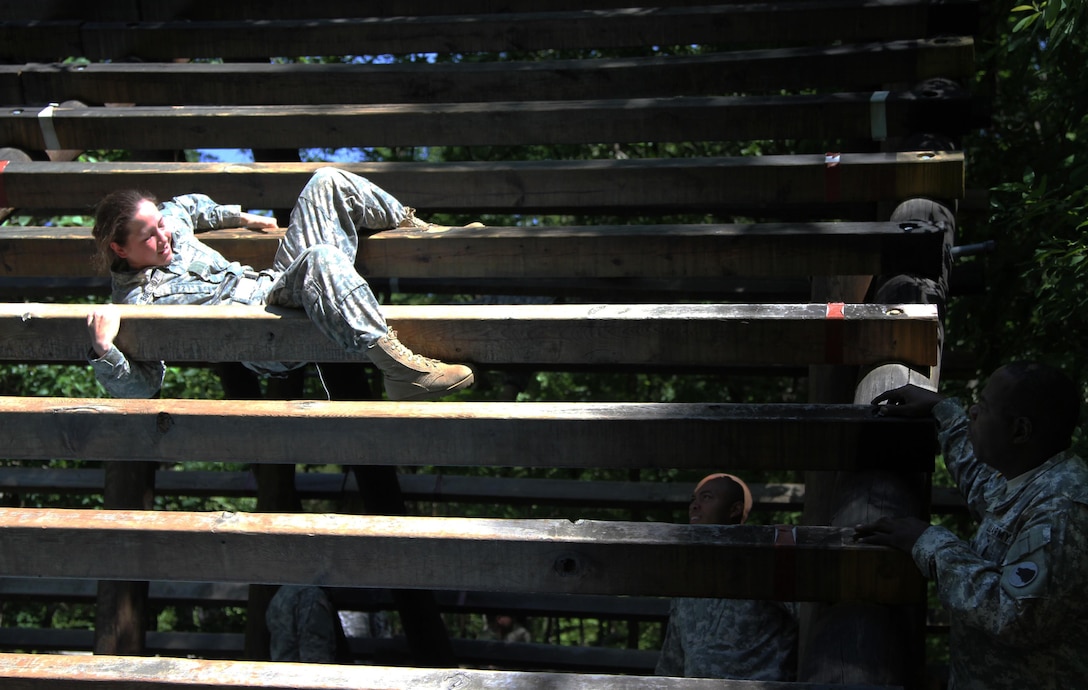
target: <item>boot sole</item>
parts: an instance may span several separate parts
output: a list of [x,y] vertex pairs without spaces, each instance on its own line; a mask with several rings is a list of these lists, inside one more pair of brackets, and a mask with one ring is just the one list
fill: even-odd
[[441,390],[431,390],[420,388],[417,392],[407,396],[394,398],[389,396],[390,401],[427,401],[438,400],[458,391],[468,387],[474,383],[474,373],[470,373],[469,375],[445,389]]

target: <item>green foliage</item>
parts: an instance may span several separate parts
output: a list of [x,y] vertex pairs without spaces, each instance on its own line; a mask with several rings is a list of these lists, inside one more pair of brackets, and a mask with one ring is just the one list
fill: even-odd
[[1084,229],[1088,224],[1088,94],[1080,78],[1087,58],[1085,3],[1053,0],[1034,4],[997,3],[990,17],[997,24],[982,34],[993,37],[980,45],[980,74],[974,89],[992,102],[992,125],[967,139],[969,188],[990,190],[989,211],[982,217],[965,214],[961,228],[961,243],[996,240],[997,252],[981,259],[986,267],[985,290],[951,303],[948,318],[950,344],[957,350],[975,353],[979,375],[983,377],[1006,360],[1036,357],[1059,365],[1080,381],[1088,381],[1088,360],[1080,355],[1088,331],[1083,308],[1086,292]]
[[1029,34],[1037,38],[1042,33],[1052,46],[1056,47],[1068,40],[1072,40],[1076,35],[1077,28],[1085,26],[1086,4],[1078,0],[1044,0],[1040,2],[1034,2],[1029,5],[1018,5],[1011,10],[1016,21],[1012,29],[1013,34]]

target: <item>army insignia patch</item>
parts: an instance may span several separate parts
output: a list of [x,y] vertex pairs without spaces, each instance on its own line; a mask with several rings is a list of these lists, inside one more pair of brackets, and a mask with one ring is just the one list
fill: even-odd
[[1031,561],[1024,561],[1008,567],[1007,581],[1010,586],[1019,588],[1025,587],[1033,582],[1039,574],[1039,566],[1035,563]]

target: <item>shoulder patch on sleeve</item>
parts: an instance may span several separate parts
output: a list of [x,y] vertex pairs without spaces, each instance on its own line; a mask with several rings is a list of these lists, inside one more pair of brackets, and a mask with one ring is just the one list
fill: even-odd
[[1006,593],[1016,598],[1032,598],[1040,596],[1045,589],[1048,575],[1045,547],[1050,543],[1051,536],[1049,525],[1039,525],[1019,534],[1009,550],[1002,566],[1001,584]]

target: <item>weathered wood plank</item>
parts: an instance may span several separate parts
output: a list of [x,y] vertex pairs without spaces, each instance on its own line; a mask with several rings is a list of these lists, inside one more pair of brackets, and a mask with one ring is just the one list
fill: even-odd
[[[551,505],[602,508],[681,510],[691,499],[689,486],[667,483],[488,477],[442,474],[412,474],[397,475],[405,500],[438,503],[480,503],[510,505]],[[12,494],[40,493],[81,495],[101,493],[103,486],[101,470],[12,467],[0,467],[0,490]],[[224,471],[160,471],[156,475],[156,492],[161,495],[180,496],[253,497],[257,491],[253,473]],[[749,482],[755,511],[794,511],[802,509],[806,493],[804,484]],[[296,474],[296,490],[303,500],[337,499],[357,489],[351,473],[307,472]],[[965,501],[956,489],[945,487],[932,487],[931,505],[935,513],[960,513],[966,509]]]
[[[873,93],[845,93],[828,95],[724,97],[473,103],[291,106],[78,107],[61,105],[49,110],[53,133],[63,148],[165,150],[182,148],[363,147],[507,145],[703,141],[769,139],[873,140]],[[950,136],[961,133],[975,123],[970,97],[965,93],[925,98],[906,91],[884,94],[879,136],[904,136],[919,131],[940,131]],[[38,108],[11,108],[0,111],[0,144],[31,150],[46,150]]]
[[[554,690],[578,690],[589,687],[605,690],[671,689],[716,690],[790,690],[795,687],[792,683],[543,672],[523,672],[459,669],[416,669],[389,667],[155,658],[2,654],[0,658],[0,675],[7,690],[82,690],[90,685],[103,690],[119,690],[136,687],[146,690],[176,690],[182,688],[197,690],[333,690],[347,687],[365,690],[399,690],[403,688],[454,688],[467,687],[483,690],[547,688]],[[806,690],[831,690],[845,686],[814,684],[805,686]],[[855,690],[876,690],[875,686],[849,686]]]
[[144,580],[314,584],[328,586],[672,596],[698,596],[799,600],[853,600],[901,603],[918,601],[920,576],[907,554],[890,549],[853,543],[853,529],[798,527],[792,559],[783,559],[772,526],[717,526],[587,521],[363,516],[329,514],[205,513],[0,508],[0,575]]
[[[769,469],[855,469],[877,465],[922,470],[932,467],[934,430],[932,421],[875,418],[868,406],[753,405],[686,403],[428,403],[272,401],[137,400],[0,397],[0,446],[10,459],[154,460],[164,462],[232,462],[293,464],[314,456],[313,438],[323,438],[319,464],[653,468],[665,466],[699,470],[717,465],[717,458],[727,451],[731,467]],[[898,442],[890,446],[885,441],[892,434]]]
[[[933,277],[941,271],[942,232],[938,226],[919,223],[801,223],[787,224],[685,225],[455,228],[441,233],[395,230],[376,233],[361,241],[356,265],[367,279],[462,278],[484,281],[495,279],[608,279],[719,280],[732,277],[805,277],[813,275],[893,275],[901,272]],[[89,228],[24,227],[0,226],[0,277],[89,277],[94,274],[90,258],[95,251]],[[220,230],[200,234],[203,241],[231,259],[260,269],[271,265],[283,231]]]
[[[450,641],[460,665],[487,668],[546,668],[550,670],[583,673],[615,673],[652,676],[659,652],[655,650],[645,650],[533,643],[511,643],[495,640],[455,639]],[[239,659],[243,652],[243,640],[241,634],[223,633],[150,632],[147,637],[148,653],[171,657],[214,659]],[[52,651],[91,651],[87,643],[92,631],[0,627],[0,649],[18,651],[33,650],[37,653]],[[348,637],[347,643],[356,659],[378,665],[385,659],[401,661],[409,652],[405,638],[397,636],[392,638]]]
[[706,56],[567,60],[539,62],[436,64],[314,64],[104,63],[84,65],[46,64],[0,65],[0,84],[16,76],[21,86],[17,99],[5,103],[42,105],[72,99],[91,105],[110,103],[137,103],[143,105],[239,105],[370,104],[561,100],[691,96],[717,96],[724,93],[753,92],[779,93],[783,89],[877,90],[887,83],[916,83],[934,77],[957,78],[975,74],[973,39],[968,36],[816,48],[795,48],[715,53]]
[[[516,613],[528,616],[586,617],[662,622],[667,618],[670,599],[663,597],[619,597],[589,594],[536,594],[491,592],[435,591],[435,599],[442,611],[461,613]],[[149,584],[149,597],[160,604],[201,604],[209,606],[244,606],[248,600],[249,585],[229,583],[172,582],[155,581]],[[96,581],[77,579],[0,577],[0,595],[7,599],[17,598],[38,601],[84,602],[94,600]],[[388,589],[329,588],[324,589],[338,610],[358,611],[391,610],[396,605]]]
[[[431,163],[347,163],[336,166],[369,178],[405,203],[424,211],[551,213],[592,212],[644,213],[648,211],[742,209],[781,216],[781,207],[804,204],[825,206],[824,217],[833,216],[838,205],[892,202],[914,197],[956,199],[964,197],[964,153],[921,151],[905,153],[842,154],[832,168],[823,155],[611,160]],[[90,208],[112,190],[128,187],[144,189],[163,199],[200,190],[222,203],[235,203],[247,208],[289,208],[320,163],[103,163],[10,161],[2,173],[4,199],[0,197],[0,205],[25,209]]]
[[[0,59],[11,62],[55,60],[77,55],[94,60],[200,58],[249,59],[272,56],[358,55],[363,45],[366,55],[596,49],[703,44],[716,45],[763,45],[770,40],[779,45],[930,38],[934,19],[932,9],[943,5],[919,1],[860,3],[853,0],[820,0],[806,3],[787,2],[712,6],[629,8],[407,17],[403,16],[323,19],[199,20],[143,22],[115,22],[64,20],[12,20],[0,24]],[[948,34],[973,33],[976,23],[969,18],[954,25],[955,13],[945,13],[939,28]]]
[[[891,360],[920,365],[932,364],[936,353],[937,311],[933,305],[843,305],[841,310],[822,304],[727,305],[723,304],[669,304],[573,305],[484,305],[386,306],[382,310],[391,328],[397,330],[402,341],[430,357],[480,364],[528,364],[545,366],[625,364],[706,367],[831,363],[860,364]],[[367,361],[365,353],[348,353],[310,326],[303,311],[259,306],[119,305],[123,321],[116,341],[120,349],[135,360],[181,362],[256,361],[310,362]],[[85,320],[95,305],[0,304],[0,360],[85,362],[88,345]]]
[[[639,302],[650,303],[696,301],[713,301],[759,303],[797,303],[809,299],[811,279],[807,277],[774,279],[733,277],[710,279],[675,280],[570,278],[554,279],[458,279],[448,278],[426,279],[376,278],[369,276],[368,281],[376,294],[416,294],[458,296],[475,295],[480,302],[510,302],[509,296],[561,298],[565,301],[589,303]],[[13,278],[0,275],[0,300],[11,302],[32,302],[55,298],[65,301],[73,296],[99,295],[104,299],[109,293],[109,278]]]
[[[620,597],[590,594],[537,594],[490,592],[436,591],[435,598],[442,611],[456,613],[511,614],[527,616],[550,616],[662,623],[667,619],[670,599],[665,597]],[[177,604],[216,606],[245,606],[249,587],[241,584],[212,583],[159,582],[150,582],[149,596],[160,605]],[[0,577],[0,595],[8,599],[61,602],[84,602],[94,599],[96,581],[75,579]],[[334,605],[342,611],[378,611],[391,609],[394,604],[388,590],[344,588],[324,588]],[[930,627],[938,627],[941,623],[930,623]],[[0,627],[0,633],[11,629]]]
[[[7,599],[45,600],[75,602],[92,601],[96,595],[97,580],[39,578],[24,578],[0,577],[0,595]],[[209,605],[245,605],[248,597],[248,586],[244,584],[195,582],[184,583],[152,582],[149,586],[149,598],[160,603],[189,604],[204,602]],[[387,597],[381,602],[387,607],[391,605],[391,600]],[[335,590],[346,592],[353,590]]]

